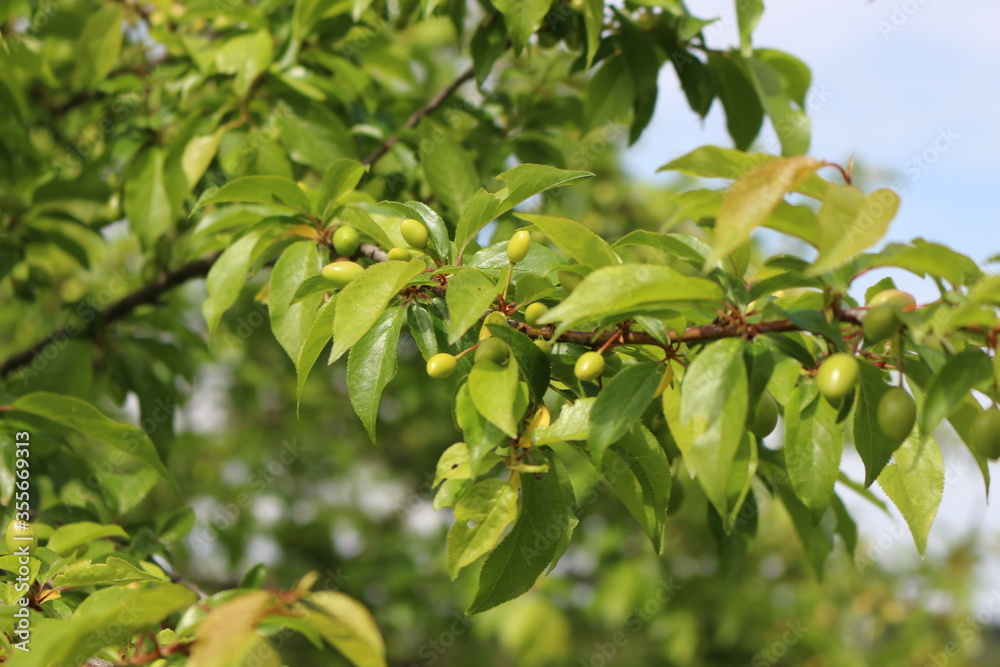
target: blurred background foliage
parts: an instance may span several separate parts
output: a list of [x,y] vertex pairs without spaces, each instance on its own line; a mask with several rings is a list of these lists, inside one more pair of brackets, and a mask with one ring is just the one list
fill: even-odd
[[[176,570],[210,591],[247,583],[286,588],[311,569],[321,572],[319,588],[341,589],[369,606],[386,638],[391,665],[810,665],[991,665],[1000,649],[996,610],[985,629],[976,622],[983,600],[974,577],[979,544],[956,544],[950,553],[912,568],[857,567],[841,549],[820,583],[809,573],[790,523],[778,505],[761,508],[758,535],[745,562],[731,568],[719,561],[703,495],[688,482],[684,504],[668,522],[666,554],[658,559],[619,501],[597,487],[564,560],[527,596],[471,619],[462,614],[474,590],[476,567],[449,582],[443,551],[451,512],[432,510],[430,484],[437,458],[456,438],[446,386],[428,381],[414,343],[403,335],[400,371],[381,404],[379,445],[371,445],[348,403],[343,362],[313,371],[296,414],[294,367],[272,336],[265,306],[253,298],[267,282],[266,268],[251,283],[209,344],[200,308],[205,286],[192,282],[87,341],[60,341],[57,354],[9,377],[3,391],[13,396],[48,389],[82,397],[148,431],[180,485],[180,492],[161,485],[122,517],[106,498],[78,483],[100,459],[80,441],[70,452],[57,434],[38,437],[38,470],[51,484],[38,492],[47,520],[119,520],[134,534],[185,508],[194,509],[195,528],[170,556]],[[469,62],[455,27],[468,23],[451,0],[426,20],[414,20],[415,2],[405,4],[388,29],[360,26],[341,14],[325,19],[302,45],[299,60],[326,75],[270,77],[241,110],[219,81],[185,81],[181,49],[198,55],[205,22],[220,35],[277,14],[279,32],[288,30],[288,3],[154,3],[141,30],[128,31],[114,70],[87,95],[60,90],[60,80],[75,68],[71,44],[99,3],[63,1],[31,37],[42,46],[0,55],[0,92],[27,91],[25,98],[1,97],[4,158],[0,160],[0,267],[0,353],[4,359],[68,322],[91,322],[97,311],[152,279],[161,271],[214,248],[209,240],[192,240],[190,219],[153,244],[142,244],[123,223],[120,191],[130,160],[150,140],[167,148],[218,121],[247,114],[250,122],[226,132],[201,188],[249,174],[280,174],[314,185],[333,158],[366,156]],[[528,204],[575,219],[609,239],[635,229],[658,229],[674,209],[675,190],[638,186],[625,175],[618,157],[629,127],[613,124],[588,134],[580,131],[586,78],[578,61],[582,27],[570,22],[543,31],[520,56],[508,54],[486,84],[431,116],[475,157],[478,174],[497,174],[520,160],[593,171],[598,176]],[[416,132],[377,163],[364,188],[374,199],[430,199],[432,195],[417,172]],[[282,650],[288,665],[335,664],[295,638]],[[318,48],[364,43],[363,68]],[[3,18],[40,14],[34,3],[11,2]],[[118,498],[142,497],[154,479],[121,489]],[[111,102],[121,103],[122,120],[102,130]],[[582,460],[570,470],[579,488],[591,473]],[[489,232],[505,240],[513,223],[501,221]],[[697,132],[696,114],[678,132]],[[891,548],[913,550],[907,535]],[[134,105],[123,95],[145,89]],[[667,140],[663,161],[675,155]]]

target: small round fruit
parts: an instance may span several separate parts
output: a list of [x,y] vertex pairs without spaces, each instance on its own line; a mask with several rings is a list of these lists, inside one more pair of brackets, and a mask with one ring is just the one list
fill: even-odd
[[582,354],[577,360],[574,367],[574,373],[578,379],[587,381],[592,380],[600,376],[604,369],[605,365],[605,359],[601,353],[594,351],[589,351]]
[[859,363],[853,356],[845,353],[837,353],[827,358],[821,366],[816,376],[817,385],[820,392],[833,405],[839,404],[845,396],[847,396],[857,383],[860,371]]
[[991,460],[1000,460],[1000,410],[995,406],[980,414],[973,422],[970,439],[973,445],[978,451]]
[[667,515],[671,516],[677,513],[682,506],[685,498],[684,486],[676,478],[672,480],[667,510]]
[[868,305],[871,309],[881,305],[890,305],[900,310],[916,305],[916,301],[912,294],[896,289],[888,289],[880,292],[873,296]]
[[870,345],[884,340],[896,334],[902,325],[894,307],[890,304],[883,304],[869,309],[862,323],[865,339]]
[[360,238],[358,233],[352,226],[342,225],[336,229],[333,235],[333,243],[335,251],[341,256],[346,257],[351,257],[356,253],[360,245]]
[[491,311],[485,318],[478,337],[481,341],[489,338],[493,336],[488,325],[498,325],[507,326],[508,324],[506,316],[502,313],[498,311]]
[[507,359],[508,353],[508,346],[496,337],[491,337],[482,341],[476,349],[475,356],[475,361],[479,362],[487,360],[497,364],[501,364]]
[[758,404],[757,410],[749,429],[756,436],[763,438],[770,434],[774,429],[777,423],[778,414],[777,403],[773,397],[769,392],[765,391]]
[[884,394],[880,400],[877,409],[877,420],[882,432],[893,441],[901,443],[908,437],[914,426],[916,419],[916,408],[913,398],[902,387],[893,387]]
[[558,278],[560,284],[569,291],[571,291],[582,282],[583,276],[573,271],[559,270],[557,274]]
[[551,353],[552,347],[552,342],[549,340],[540,338],[534,340],[534,345],[545,354]]
[[400,248],[391,248],[387,254],[387,259],[390,261],[409,261],[412,257],[410,253],[406,249]]
[[400,231],[403,238],[409,246],[419,249],[426,248],[428,241],[428,231],[425,225],[416,219],[408,218],[402,221],[400,227]]
[[[28,522],[20,520],[12,520],[8,526],[5,538],[5,542],[8,552],[12,554],[21,554],[26,553],[29,555],[33,553],[38,541],[34,528]],[[26,547],[25,551],[21,550]]]
[[524,313],[526,323],[532,326],[535,326],[540,318],[548,311],[548,307],[544,304],[540,302],[535,302],[528,305],[525,310]]
[[342,288],[347,285],[363,272],[363,267],[356,263],[351,261],[341,261],[328,264],[322,269],[321,273],[324,278],[333,285],[338,288]]
[[454,373],[457,367],[457,360],[455,356],[447,353],[439,353],[432,356],[427,362],[426,366],[427,374],[431,377],[437,379],[447,378]]
[[530,249],[530,231],[522,229],[515,232],[509,241],[507,247],[507,253],[510,263],[515,264],[523,260],[527,255]]

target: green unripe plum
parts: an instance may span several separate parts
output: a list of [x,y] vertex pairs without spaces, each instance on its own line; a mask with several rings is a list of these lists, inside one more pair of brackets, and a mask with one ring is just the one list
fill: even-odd
[[340,255],[346,257],[351,257],[356,253],[360,245],[360,238],[358,232],[352,227],[344,225],[337,228],[333,235],[333,243],[335,251]]
[[763,438],[770,434],[774,429],[777,423],[778,414],[777,403],[773,397],[769,392],[765,391],[759,402],[756,413],[748,429],[758,437]]
[[523,260],[527,255],[530,249],[530,231],[521,229],[515,232],[509,241],[507,247],[507,253],[510,263],[515,264]]
[[896,289],[888,289],[880,292],[873,296],[868,305],[871,309],[883,305],[889,305],[901,310],[916,305],[916,301],[912,294]]
[[605,359],[601,353],[594,351],[589,351],[582,354],[577,360],[574,367],[574,373],[578,379],[586,381],[592,380],[600,376],[605,367]]
[[8,526],[5,538],[5,542],[8,552],[12,554],[20,554],[25,553],[20,550],[27,546],[26,551],[28,555],[34,553],[38,540],[34,529],[28,522],[20,520],[12,520]]
[[1000,410],[995,406],[980,414],[973,422],[970,439],[974,447],[983,455],[992,460],[1000,460]]
[[883,304],[869,309],[862,323],[865,339],[870,345],[884,340],[896,334],[902,325],[894,307],[890,304]]
[[508,353],[508,347],[504,342],[495,337],[491,337],[482,341],[477,348],[475,354],[475,359],[476,363],[487,360],[497,364],[501,364],[507,359]]
[[343,288],[356,278],[364,270],[362,266],[352,261],[339,261],[327,265],[322,269],[321,273],[324,278],[334,286],[338,288]]
[[457,367],[457,360],[455,356],[447,353],[439,353],[434,355],[427,361],[426,368],[427,374],[431,377],[437,379],[447,378],[454,373]]
[[507,318],[504,314],[498,311],[491,311],[485,318],[478,337],[480,341],[491,338],[493,335],[488,325],[497,325],[508,326]]
[[535,302],[528,305],[525,310],[524,313],[526,323],[532,326],[535,326],[540,318],[548,311],[548,307],[544,304],[540,302]]
[[816,376],[817,385],[820,392],[832,405],[838,405],[853,389],[857,383],[860,371],[859,363],[853,356],[845,353],[837,353],[827,358],[821,366]]
[[427,246],[428,240],[428,231],[425,225],[416,219],[408,218],[402,221],[400,227],[400,231],[403,238],[409,246],[419,249],[423,249]]
[[916,419],[916,406],[912,397],[902,387],[893,387],[882,396],[877,407],[877,421],[883,433],[893,441],[901,443],[908,437],[914,426]]
[[569,291],[571,291],[582,282],[583,276],[573,271],[559,270],[557,274],[558,278],[560,284]]
[[667,511],[667,515],[670,516],[674,515],[679,511],[683,504],[685,497],[684,487],[676,478],[672,481]]
[[410,253],[406,249],[400,248],[391,248],[387,254],[387,259],[390,261],[409,261],[412,257]]

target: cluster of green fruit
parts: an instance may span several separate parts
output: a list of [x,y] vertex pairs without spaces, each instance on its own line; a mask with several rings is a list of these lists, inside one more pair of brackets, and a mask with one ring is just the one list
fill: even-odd
[[[330,263],[323,267],[321,274],[333,287],[341,289],[349,284],[364,270],[363,266],[349,259],[358,251],[361,241],[357,230],[348,225],[341,225],[335,231],[332,238],[333,247],[337,254],[344,259]],[[400,225],[400,232],[403,238],[410,247],[421,250],[425,249],[428,243],[429,234],[425,225],[416,219],[403,219]],[[408,249],[399,247],[390,249],[387,253],[387,261],[408,261],[413,257]]]

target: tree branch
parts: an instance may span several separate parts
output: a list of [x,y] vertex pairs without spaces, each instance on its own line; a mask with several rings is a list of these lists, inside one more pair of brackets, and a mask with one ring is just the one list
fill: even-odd
[[[422,107],[413,112],[402,128],[406,130],[415,128],[422,118],[436,110],[464,83],[474,77],[474,70],[472,65],[463,72],[450,84],[436,95]],[[366,165],[371,165],[382,157],[400,140],[400,132],[387,139],[372,153],[361,162]]]
[[[191,279],[204,277],[221,253],[217,253],[208,257],[196,260],[173,272],[163,272],[156,280],[108,307],[102,313],[102,320],[106,324],[126,316],[141,305],[155,302],[166,291]],[[75,325],[69,325],[55,331],[26,349],[12,355],[0,367],[0,378],[5,378],[15,370],[29,364],[51,343],[80,335],[92,330]],[[404,130],[415,128],[422,118],[437,109],[464,83],[473,77],[474,71],[471,66],[409,117],[403,127]],[[380,147],[361,162],[370,166],[384,156],[399,140],[401,132],[383,141]],[[363,244],[361,253],[377,261],[385,261],[385,251],[371,244]]]

